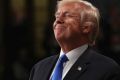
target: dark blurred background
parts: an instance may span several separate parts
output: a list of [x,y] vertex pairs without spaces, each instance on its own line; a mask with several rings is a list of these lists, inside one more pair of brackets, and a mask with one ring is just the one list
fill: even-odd
[[[52,55],[58,53],[60,48],[59,47],[54,38],[53,32],[52,30],[52,26],[54,19],[54,14],[55,10],[56,0],[0,0],[0,80],[28,80],[30,71],[33,65],[38,61],[44,58]],[[97,41],[96,47],[100,50],[103,55],[113,58],[119,65],[120,63],[120,0],[87,0],[89,1],[95,5],[99,9],[101,14],[100,28],[100,36],[98,40]]]

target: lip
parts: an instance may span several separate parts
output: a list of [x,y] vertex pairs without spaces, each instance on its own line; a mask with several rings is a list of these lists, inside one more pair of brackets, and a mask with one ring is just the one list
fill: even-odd
[[64,26],[60,24],[56,24],[54,27],[54,29],[63,29],[64,27]]

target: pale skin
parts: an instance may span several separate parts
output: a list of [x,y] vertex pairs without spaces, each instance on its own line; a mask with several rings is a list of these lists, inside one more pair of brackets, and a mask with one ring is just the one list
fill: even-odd
[[88,44],[89,42],[89,37],[88,37],[90,33],[91,29],[89,26],[90,25],[82,24],[80,21],[80,13],[81,7],[82,7],[84,6],[80,5],[80,3],[66,3],[68,4],[64,4],[63,6],[58,7],[58,8],[55,15],[56,19],[54,22],[53,27],[54,32],[56,40],[57,40],[60,46],[65,53],[69,52],[69,51],[81,46],[85,44]]

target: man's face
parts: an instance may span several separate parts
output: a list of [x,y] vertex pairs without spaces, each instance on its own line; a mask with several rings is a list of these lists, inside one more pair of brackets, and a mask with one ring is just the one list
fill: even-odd
[[80,25],[81,27],[80,18],[80,12],[79,14],[80,10],[78,9],[78,5],[72,4],[73,3],[70,3],[66,4],[60,7],[58,7],[58,10],[57,10],[55,15],[56,19],[53,26],[55,37],[58,41],[62,40],[66,40],[77,39],[79,37],[80,37],[81,32],[81,28]]

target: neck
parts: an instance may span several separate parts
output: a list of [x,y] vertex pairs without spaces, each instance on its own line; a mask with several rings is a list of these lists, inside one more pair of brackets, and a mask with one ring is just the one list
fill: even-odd
[[60,45],[62,49],[65,53],[67,53],[72,50],[85,44],[87,44],[90,42],[86,41],[82,40],[84,41],[79,40],[81,41],[73,41],[75,42],[71,41],[73,42],[68,41],[64,42],[59,42]]

